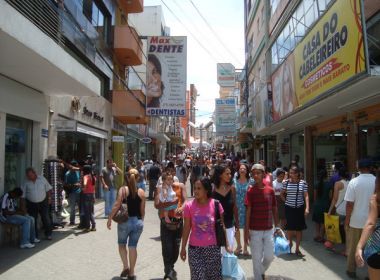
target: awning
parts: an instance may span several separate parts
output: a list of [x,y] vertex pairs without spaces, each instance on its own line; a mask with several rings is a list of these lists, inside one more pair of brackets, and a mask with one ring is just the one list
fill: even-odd
[[79,132],[93,136],[104,139],[108,139],[108,132],[103,130],[102,130],[92,127],[79,123],[77,123],[77,132]]
[[59,119],[54,121],[55,127],[56,127],[56,131],[71,132],[78,132],[104,139],[108,139],[108,132],[104,130],[103,130],[93,127],[87,125],[71,119]]
[[170,139],[165,133],[159,132],[148,131],[148,136],[152,138],[154,138],[161,142],[169,142],[170,140]]

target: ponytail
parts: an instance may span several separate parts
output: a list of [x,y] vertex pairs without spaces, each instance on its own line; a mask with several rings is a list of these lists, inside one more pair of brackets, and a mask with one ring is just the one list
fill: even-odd
[[126,174],[126,179],[127,185],[129,189],[130,195],[131,193],[132,198],[135,198],[137,193],[137,183],[136,183],[139,178],[139,174],[137,170],[135,169],[130,169]]

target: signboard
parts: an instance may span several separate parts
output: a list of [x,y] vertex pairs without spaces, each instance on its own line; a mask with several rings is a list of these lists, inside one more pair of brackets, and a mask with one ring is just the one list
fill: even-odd
[[148,137],[145,137],[141,139],[141,142],[145,144],[148,144],[152,142],[152,139]]
[[77,122],[74,120],[56,120],[55,119],[54,124],[56,131],[77,131]]
[[136,140],[137,139],[131,136],[126,136],[125,138],[125,142],[128,143],[134,143]]
[[216,136],[236,136],[236,130],[237,126],[236,121],[236,102],[235,98],[227,98],[223,99],[219,98],[215,100],[215,118]]
[[41,129],[41,137],[46,138],[48,138],[48,129]]
[[186,88],[187,66],[187,37],[183,36],[175,36],[167,37],[154,36],[148,38],[148,48],[147,71],[146,104],[146,114],[150,116],[185,116],[186,108]]
[[266,86],[265,85],[253,98],[251,104],[252,104],[253,126],[254,131],[257,132],[268,126],[272,121],[272,115],[271,111],[272,105],[271,101],[268,98],[268,91]]
[[301,106],[325,92],[343,83],[356,75],[366,71],[366,63],[362,25],[361,0],[340,0],[335,2],[309,33],[296,48],[294,52],[295,62],[295,86],[298,102]]
[[112,142],[124,143],[125,137],[123,136],[112,136]]
[[230,63],[217,63],[217,83],[222,87],[234,87],[235,85],[235,67]]

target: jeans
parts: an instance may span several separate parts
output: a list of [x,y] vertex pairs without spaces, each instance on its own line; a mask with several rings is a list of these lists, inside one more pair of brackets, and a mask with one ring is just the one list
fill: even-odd
[[70,209],[70,223],[73,224],[75,223],[75,212],[76,208],[75,207],[77,204],[79,212],[80,210],[80,193],[76,192],[71,192],[68,197]]
[[164,271],[166,275],[174,270],[174,265],[178,259],[181,239],[183,226],[182,223],[178,230],[169,230],[162,221],[160,227],[161,242],[162,248],[162,253],[164,264]]
[[266,230],[260,231],[254,230],[250,230],[250,246],[252,254],[252,258],[254,275],[254,280],[262,280],[262,276],[269,267],[274,258],[274,247],[273,234],[273,230]]
[[145,181],[137,183],[137,188],[139,188],[145,191]]
[[151,199],[155,198],[154,197],[154,193],[156,189],[156,187],[158,180],[154,179],[150,179],[149,182],[149,194],[148,198]]
[[104,191],[105,209],[105,215],[107,218],[110,214],[112,210],[113,204],[115,203],[116,197],[116,189],[113,187],[109,187],[109,189],[107,190],[103,189]]
[[118,244],[120,245],[124,245],[128,244],[129,249],[130,248],[136,248],[143,229],[144,224],[142,220],[137,218],[136,216],[131,216],[133,217],[129,217],[127,221],[123,223],[119,223],[117,226],[118,236]]
[[94,194],[83,194],[83,198],[84,204],[83,206],[84,210],[83,225],[85,229],[89,229],[91,224],[92,229],[96,227],[96,225],[94,217]]
[[34,243],[35,237],[36,239],[35,232],[35,220],[33,217],[26,215],[11,215],[6,217],[7,222],[12,224],[21,225],[22,229],[21,245],[23,245],[29,243]]
[[40,215],[43,224],[45,236],[49,237],[52,233],[52,226],[49,214],[49,205],[47,199],[44,200],[44,201],[37,203],[32,202],[28,200],[26,200],[26,204],[27,210],[29,215],[33,217],[35,221],[35,233],[37,239],[39,235],[38,228],[38,215]]

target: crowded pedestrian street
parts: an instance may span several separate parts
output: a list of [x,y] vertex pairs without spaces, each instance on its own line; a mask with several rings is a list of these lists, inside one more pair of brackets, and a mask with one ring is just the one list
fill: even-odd
[[[33,249],[21,251],[14,244],[0,249],[0,278],[9,280],[27,279],[31,280],[50,279],[62,280],[71,279],[118,280],[122,266],[117,250],[117,241],[116,226],[109,231],[106,227],[106,220],[102,216],[104,212],[104,202],[99,202],[95,208],[97,231],[83,234],[82,231],[76,230],[72,227],[67,227],[54,231],[52,241],[44,240]],[[311,219],[307,223],[309,227],[305,234],[302,246],[305,257],[300,259],[294,255],[283,255],[275,259],[266,274],[268,280],[298,280],[306,279],[310,280],[325,279],[332,280],[349,279],[345,273],[346,258],[338,254],[327,250],[319,243],[313,242],[313,229]],[[144,229],[139,242],[138,255],[138,261],[136,267],[136,273],[141,280],[158,280],[163,278],[163,263],[161,253],[160,232],[159,228],[160,224],[153,202],[148,201],[146,207],[146,216],[144,222]],[[179,280],[190,280],[190,273],[188,264],[178,259],[175,265]],[[251,257],[240,257],[238,261],[244,270],[248,280],[253,279],[252,262]],[[363,267],[357,271],[359,279],[363,279],[367,274]],[[190,192],[189,180],[187,186]]]

